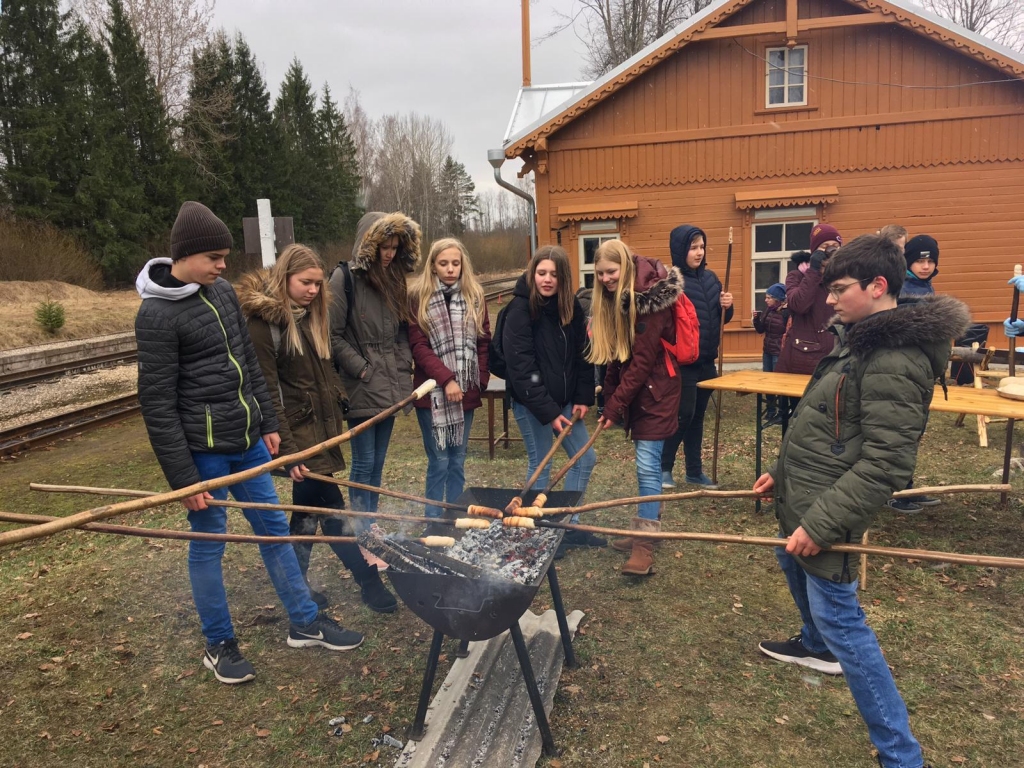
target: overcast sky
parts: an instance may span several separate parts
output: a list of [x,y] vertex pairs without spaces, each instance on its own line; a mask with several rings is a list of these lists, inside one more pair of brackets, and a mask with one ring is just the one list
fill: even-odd
[[[317,90],[327,81],[336,100],[342,103],[351,86],[359,91],[362,105],[370,116],[412,111],[444,120],[454,137],[453,153],[472,175],[479,191],[493,187],[493,173],[486,159],[486,150],[500,146],[522,78],[520,0],[245,0],[216,0],[214,24],[231,34],[241,32],[260,61],[273,99],[291,60],[297,56]],[[582,45],[570,29],[532,48],[532,82],[536,84],[578,81],[583,64]],[[554,11],[568,12],[573,0],[535,0],[531,4],[531,33],[535,41],[558,24]],[[514,177],[511,162],[502,171],[506,179]]]

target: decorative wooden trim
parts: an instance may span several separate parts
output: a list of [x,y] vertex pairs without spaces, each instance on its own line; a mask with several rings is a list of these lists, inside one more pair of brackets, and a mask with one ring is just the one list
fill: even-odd
[[[985,107],[967,107],[830,118],[784,122],[773,125],[762,123],[712,128],[612,136],[587,139],[553,140],[549,141],[550,151],[561,151],[672,143],[714,139],[739,138],[769,134],[793,133],[919,123],[949,121],[1024,115],[1024,105],[996,105]],[[766,111],[771,114],[784,109]]]
[[617,219],[623,219],[638,216],[638,201],[616,201],[608,202],[598,201],[593,203],[567,206],[558,206],[557,211],[558,220],[574,222],[588,220]]
[[837,202],[839,197],[839,192],[837,186],[823,186],[805,187],[788,189],[755,190],[739,191],[735,193],[735,202],[737,210],[750,211],[756,209],[762,209],[778,207],[792,207],[812,205],[825,205]]

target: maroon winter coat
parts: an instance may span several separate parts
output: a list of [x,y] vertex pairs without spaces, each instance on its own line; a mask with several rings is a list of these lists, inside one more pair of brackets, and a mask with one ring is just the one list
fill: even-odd
[[[454,372],[447,368],[431,347],[429,336],[420,328],[415,320],[417,313],[417,306],[414,302],[411,310],[413,319],[408,324],[408,337],[414,363],[413,386],[417,387],[428,379],[434,379],[439,387],[443,388],[447,383],[455,378]],[[482,405],[481,393],[487,386],[489,381],[488,358],[488,345],[491,337],[489,319],[485,305],[484,312],[483,333],[477,337],[480,389],[473,388],[465,392],[462,401],[463,411],[474,410]],[[428,394],[414,403],[416,408],[430,408],[430,398]]]
[[789,313],[781,304],[774,307],[758,313],[753,317],[753,325],[756,332],[765,335],[763,343],[763,351],[770,355],[779,355],[783,338],[786,328]]
[[787,306],[789,311],[790,324],[782,343],[782,348],[775,368],[775,372],[812,374],[819,361],[832,350],[835,336],[827,329],[834,310],[827,304],[828,291],[821,283],[822,273],[809,268],[805,273],[793,269],[786,277]]
[[[676,360],[667,356],[661,339],[673,343],[675,339],[675,323],[673,306],[683,290],[683,277],[675,266],[668,271],[662,262],[648,257],[633,256],[636,272],[634,287],[637,315],[631,358],[623,362],[614,361],[608,365],[603,390],[605,398],[604,417],[614,423],[621,423],[634,440],[665,440],[676,432],[679,406],[682,390]],[[672,377],[669,372],[669,363],[676,375]],[[621,309],[628,314],[628,306]]]

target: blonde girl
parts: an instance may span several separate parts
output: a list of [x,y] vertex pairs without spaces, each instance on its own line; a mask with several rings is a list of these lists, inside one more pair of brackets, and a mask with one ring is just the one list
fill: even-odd
[[[677,268],[668,269],[658,260],[633,254],[620,240],[609,240],[600,246],[595,255],[595,274],[598,284],[593,292],[590,362],[608,366],[604,383],[605,405],[600,422],[606,427],[622,425],[635,443],[637,477],[640,496],[661,494],[661,456],[664,440],[675,432],[680,393],[676,361],[661,342],[675,342],[675,319],[673,307],[683,290],[683,280]],[[614,548],[632,553],[622,570],[623,574],[646,575],[654,572],[653,539],[627,538],[613,543]],[[630,523],[633,530],[655,532],[660,530],[661,505],[655,501],[638,504],[638,516]]]

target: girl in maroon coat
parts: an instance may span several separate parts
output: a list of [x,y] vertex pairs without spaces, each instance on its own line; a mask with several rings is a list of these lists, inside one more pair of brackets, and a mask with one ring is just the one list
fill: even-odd
[[[463,491],[465,482],[464,465],[474,412],[481,404],[481,393],[488,384],[488,348],[490,329],[483,289],[475,276],[465,247],[458,239],[446,238],[433,242],[426,264],[411,289],[411,321],[409,325],[409,341],[415,366],[414,387],[431,377],[437,384],[430,394],[416,402],[416,411],[428,460],[425,495],[432,500],[453,502]],[[441,507],[427,506],[427,517],[441,517]]]
[[[608,365],[604,384],[605,406],[600,422],[606,427],[620,423],[632,438],[636,449],[636,468],[640,496],[661,494],[661,457],[664,440],[674,434],[681,392],[676,359],[665,350],[662,339],[670,344],[675,341],[675,320],[673,307],[683,290],[683,278],[677,268],[668,269],[658,260],[632,254],[625,244],[618,240],[610,240],[601,245],[595,255],[595,275],[601,287],[594,291],[592,307],[592,338],[589,359],[596,364]],[[631,556],[621,571],[625,574],[646,575],[654,572],[652,539],[632,538],[626,540]],[[660,531],[661,503],[648,502],[638,505],[638,516],[630,523],[633,530],[651,532]],[[617,549],[626,549],[622,542],[612,542]]]

